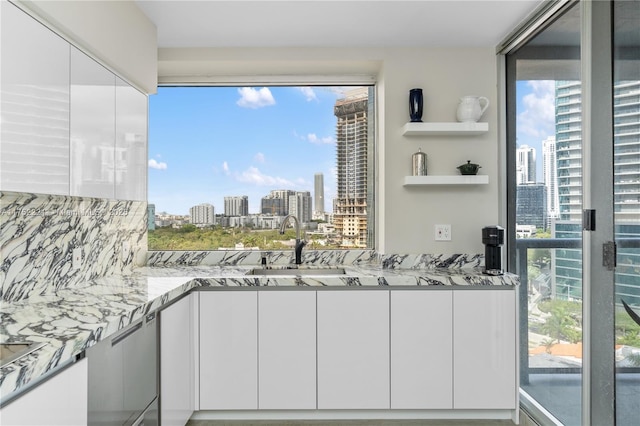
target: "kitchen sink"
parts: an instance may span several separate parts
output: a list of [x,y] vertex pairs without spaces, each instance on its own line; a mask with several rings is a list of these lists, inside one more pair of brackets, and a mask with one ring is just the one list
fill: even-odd
[[331,267],[324,268],[254,268],[247,272],[247,275],[270,275],[289,276],[305,276],[338,275],[345,275],[346,273],[345,268]]
[[10,363],[46,345],[46,343],[29,342],[25,341],[26,342],[10,342],[0,343],[0,366]]

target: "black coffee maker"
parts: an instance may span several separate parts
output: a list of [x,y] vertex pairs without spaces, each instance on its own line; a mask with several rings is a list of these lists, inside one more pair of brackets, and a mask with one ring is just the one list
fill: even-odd
[[482,241],[485,246],[485,266],[484,273],[490,275],[503,275],[502,264],[501,246],[504,244],[504,228],[497,226],[487,226],[482,229]]

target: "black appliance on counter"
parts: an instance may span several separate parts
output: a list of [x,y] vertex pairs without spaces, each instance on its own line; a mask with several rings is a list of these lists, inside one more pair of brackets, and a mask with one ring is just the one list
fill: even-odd
[[502,258],[501,247],[504,243],[504,228],[497,226],[487,226],[482,229],[482,241],[485,246],[485,266],[484,273],[490,275],[503,275],[502,262]]

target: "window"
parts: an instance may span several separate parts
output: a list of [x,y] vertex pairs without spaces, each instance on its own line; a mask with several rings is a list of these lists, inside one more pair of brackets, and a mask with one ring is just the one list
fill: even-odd
[[161,87],[149,101],[149,203],[155,214],[155,221],[150,220],[149,250],[288,249],[296,236],[289,220],[286,234],[280,235],[279,230],[286,216],[292,214],[300,221],[311,249],[373,248],[373,192],[374,86],[354,86],[190,87]]

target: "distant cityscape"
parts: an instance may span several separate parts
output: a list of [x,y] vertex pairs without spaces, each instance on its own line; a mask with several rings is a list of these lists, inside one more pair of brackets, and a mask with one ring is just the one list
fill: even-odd
[[206,202],[190,207],[188,215],[178,215],[165,212],[155,212],[155,204],[149,203],[149,230],[164,227],[179,228],[189,223],[201,229],[216,226],[227,228],[245,227],[263,230],[280,228],[285,217],[290,214],[296,216],[304,227],[306,233],[311,235],[315,234],[333,242],[343,248],[366,248],[370,242],[367,212],[367,205],[371,205],[372,201],[368,185],[369,132],[367,119],[370,108],[368,86],[347,91],[343,98],[337,100],[334,106],[334,114],[337,120],[336,130],[337,178],[337,197],[333,199],[331,208],[328,212],[325,207],[324,186],[324,174],[314,173],[314,186],[313,197],[310,191],[297,191],[289,189],[274,189],[260,199],[260,213],[249,214],[249,197],[245,195],[225,195],[223,211],[216,214],[216,206]]
[[[555,81],[555,135],[548,136],[542,143],[543,176],[541,181],[536,175],[536,149],[526,145],[518,146],[516,152],[516,234],[518,238],[535,238],[541,230],[554,239],[582,239],[582,192],[581,83],[577,81]],[[612,184],[614,195],[615,238],[640,239],[640,81],[625,81],[614,84],[614,180]],[[545,288],[540,292],[555,298],[578,300],[582,298],[582,251],[578,249],[551,250],[550,269],[538,278],[538,285]],[[617,252],[618,264],[616,271],[616,294],[635,304],[640,304],[640,254],[636,248],[619,247]]]

